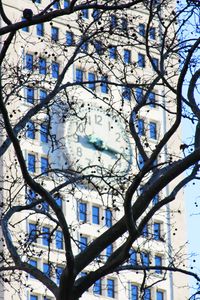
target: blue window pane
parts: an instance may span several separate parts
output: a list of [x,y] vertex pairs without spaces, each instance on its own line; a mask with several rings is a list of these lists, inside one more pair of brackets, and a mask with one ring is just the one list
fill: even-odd
[[159,66],[158,67],[159,63],[159,62],[157,58],[152,58],[152,66],[154,70],[157,70]]
[[142,119],[138,119],[138,135],[140,136],[144,136],[145,132],[144,131],[144,120]]
[[34,122],[30,121],[27,123],[27,133],[26,134],[27,138],[34,139],[35,139],[35,127]]
[[58,230],[56,232],[56,248],[59,249],[63,249],[63,235],[62,231]]
[[59,32],[57,27],[51,27],[51,37],[52,41],[58,41],[58,32]]
[[131,99],[131,91],[130,87],[125,86],[123,89],[123,91],[122,95],[123,99],[128,100],[130,101]]
[[52,65],[52,77],[57,79],[59,75],[59,64],[55,62],[53,62]]
[[145,35],[145,25],[141,23],[139,25],[139,34],[144,37]]
[[87,52],[88,50],[88,42],[84,42],[81,46],[80,48],[82,51],[83,52]]
[[85,222],[87,221],[87,204],[82,202],[80,203],[79,204],[79,220]]
[[102,293],[102,283],[100,278],[99,280],[97,280],[94,284],[93,289],[93,293],[97,295],[101,295]]
[[113,252],[113,245],[111,244],[107,246],[106,249],[106,256],[107,258],[110,257]]
[[81,252],[85,250],[87,246],[88,241],[87,237],[82,236],[81,235],[79,244]]
[[50,242],[50,229],[47,227],[43,227],[42,230],[42,244],[46,246],[49,246]]
[[110,209],[106,209],[105,212],[105,225],[110,228],[112,225],[112,211]]
[[143,99],[143,89],[139,87],[138,86],[135,90],[135,97],[137,102],[140,103]]
[[29,189],[28,190],[26,195],[27,199],[27,204],[30,204],[36,200],[36,194],[33,190]]
[[112,279],[107,279],[107,297],[114,298],[115,296],[115,289],[114,280]]
[[36,224],[31,223],[30,222],[28,226],[29,228],[28,227],[29,235],[29,239],[28,237],[29,242],[36,242],[37,236],[37,229]]
[[99,41],[95,41],[94,44],[95,49],[97,54],[102,55],[103,53],[103,47],[101,42]]
[[33,172],[34,174],[35,170],[35,165],[36,161],[35,156],[34,154],[28,154],[28,171]]
[[143,238],[144,237],[148,237],[148,228],[147,223],[143,228],[142,233]]
[[98,9],[94,9],[92,15],[95,21],[99,19],[100,15],[100,13]]
[[47,212],[49,211],[49,204],[45,201],[43,202],[42,203],[42,209]]
[[[162,266],[162,257],[158,256],[155,256],[155,266]],[[154,271],[158,274],[161,274],[162,272],[162,270],[161,269],[157,269]]]
[[[33,259],[29,260],[29,264],[34,267],[37,268],[37,261],[35,260],[31,260]],[[30,278],[36,278],[34,276],[30,274]]]
[[43,102],[41,101],[45,100],[46,96],[47,96],[47,92],[44,90],[40,89],[40,101]]
[[161,291],[156,291],[156,300],[164,300],[164,293]]
[[[27,27],[23,27],[22,30],[22,31],[27,32],[29,32],[29,27],[25,26]],[[22,21],[28,21],[24,18],[22,18]]]
[[155,240],[160,240],[160,223],[154,223],[153,226],[153,236]]
[[81,277],[87,276],[87,272],[82,272],[80,273]]
[[31,87],[26,87],[25,89],[25,93],[26,101],[29,103],[34,104],[34,89]]
[[38,296],[32,295],[30,295],[30,300],[38,300]]
[[67,46],[71,46],[73,43],[73,33],[71,32],[66,32],[66,44]]
[[37,24],[36,27],[36,34],[39,36],[44,36],[44,27],[43,23],[39,23],[41,24]]
[[108,79],[107,76],[102,76],[101,81],[102,79],[101,86],[101,91],[102,93],[106,93],[107,95],[108,91],[108,82],[107,84]]
[[53,4],[53,8],[58,9],[59,9],[59,1],[57,1]]
[[44,124],[41,124],[40,129],[40,141],[44,143],[48,143],[48,127],[46,123],[42,123]]
[[156,123],[152,122],[149,123],[150,137],[152,139],[157,139],[157,128]]
[[82,12],[82,17],[88,19],[89,15],[88,9],[83,9]]
[[123,60],[124,58],[124,63],[127,64],[131,63],[131,51],[130,50],[124,49],[124,55]]
[[88,80],[89,82],[88,86],[91,90],[95,90],[95,81],[94,83],[95,79],[95,74],[93,73],[88,73]]
[[135,265],[137,265],[137,253],[134,249],[130,249],[129,253],[130,255],[130,256],[129,260],[130,264]]
[[139,53],[138,54],[138,66],[142,68],[146,67],[145,66],[145,56],[143,54]]
[[142,169],[144,165],[144,161],[141,155],[142,154],[138,154],[138,165],[139,169]]
[[154,92],[150,92],[148,96],[148,100],[149,104],[150,107],[153,108],[155,107],[155,93]]
[[76,75],[75,73],[76,78],[76,82],[83,82],[83,71],[80,69],[76,69]]
[[117,25],[117,17],[115,15],[111,15],[110,22],[111,28],[115,28]]
[[151,300],[151,293],[150,289],[145,289],[144,294],[144,300]]
[[150,27],[149,34],[150,39],[155,40],[156,36],[156,32],[154,27]]
[[117,48],[114,46],[113,46],[109,48],[109,57],[112,59],[116,59],[117,57]]
[[62,273],[64,269],[61,267],[57,267],[56,270],[56,281],[59,286],[60,283],[60,278]]
[[64,8],[68,8],[69,6],[69,0],[64,0]]
[[99,207],[93,206],[92,207],[92,223],[95,224],[99,224]]
[[42,58],[40,58],[39,61],[39,73],[43,75],[46,75],[46,59]]
[[50,278],[50,267],[47,263],[43,263],[43,272],[46,276]]
[[122,18],[121,21],[121,27],[123,31],[127,31],[128,29],[128,22],[126,18]]
[[34,70],[33,69],[33,55],[31,54],[26,54],[25,57],[25,68],[30,71]]
[[61,208],[62,208],[62,198],[58,196],[56,196],[55,199],[57,205]]
[[138,300],[138,286],[135,285],[131,285],[131,299],[129,300]]
[[48,159],[45,157],[41,157],[41,172],[43,175],[47,175],[48,165]]
[[152,201],[154,206],[155,205],[159,202],[159,197],[157,193],[153,198]]
[[142,265],[145,266],[149,266],[149,257],[148,253],[141,252],[141,257]]

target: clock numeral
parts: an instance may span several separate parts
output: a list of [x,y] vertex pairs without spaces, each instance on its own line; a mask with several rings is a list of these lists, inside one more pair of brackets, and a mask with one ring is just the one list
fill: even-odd
[[113,130],[113,125],[112,127],[110,121],[108,121],[108,126],[109,132],[112,128]]
[[120,142],[120,139],[121,137],[119,132],[117,132],[116,135],[116,139],[115,140],[116,142]]
[[88,116],[87,114],[87,124],[91,125],[91,116]]
[[95,115],[95,124],[100,125],[102,125],[102,116],[99,115]]
[[77,156],[81,157],[82,155],[82,151],[81,147],[77,147]]
[[83,133],[85,132],[85,125],[82,123],[76,123],[76,127],[78,132]]

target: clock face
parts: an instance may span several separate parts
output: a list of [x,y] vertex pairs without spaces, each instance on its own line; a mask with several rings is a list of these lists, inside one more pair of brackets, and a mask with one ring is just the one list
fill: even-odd
[[80,108],[76,116],[71,116],[66,123],[65,138],[68,159],[75,170],[87,175],[92,175],[98,177],[104,177],[104,179],[124,175],[128,172],[130,165],[132,153],[128,136],[125,129],[125,125],[122,118],[107,110],[101,107],[92,106],[92,107],[86,105]]

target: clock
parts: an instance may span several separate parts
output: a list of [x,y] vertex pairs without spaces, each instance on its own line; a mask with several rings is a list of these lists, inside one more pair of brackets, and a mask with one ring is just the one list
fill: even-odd
[[66,122],[65,127],[65,145],[67,157],[71,166],[72,166],[75,171],[80,172],[85,175],[90,175],[90,177],[99,178],[99,180],[109,182],[114,181],[128,173],[131,163],[132,151],[128,135],[125,128],[125,121],[110,108],[95,106],[97,105],[83,104],[74,110],[76,114],[70,116]]

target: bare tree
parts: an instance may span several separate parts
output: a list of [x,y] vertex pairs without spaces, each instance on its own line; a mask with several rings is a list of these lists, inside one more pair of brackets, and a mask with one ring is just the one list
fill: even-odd
[[[2,282],[11,283],[16,282],[16,293],[20,294],[21,285],[27,286],[27,281],[24,272],[35,278],[51,291],[57,300],[76,300],[102,277],[114,273],[120,274],[127,270],[143,271],[143,281],[140,289],[142,298],[150,276],[156,271],[162,276],[152,282],[152,286],[165,279],[168,272],[178,272],[195,277],[198,282],[200,277],[183,266],[182,252],[168,252],[167,265],[145,264],[142,250],[154,241],[156,232],[149,232],[148,227],[153,217],[164,212],[169,216],[181,211],[169,210],[177,200],[178,194],[189,182],[199,179],[199,161],[200,157],[199,140],[199,107],[197,102],[199,78],[198,53],[200,39],[191,35],[191,30],[199,30],[198,26],[192,29],[191,19],[199,15],[199,1],[189,1],[175,9],[175,2],[170,0],[130,1],[53,1],[45,7],[37,1],[32,1],[22,12],[0,1],[1,25],[1,52],[0,57],[1,71],[0,124],[2,249],[0,270]],[[89,200],[96,195],[108,216],[103,225],[88,243],[77,235],[90,229],[84,206],[87,192]],[[178,139],[183,118],[188,118],[195,128],[194,135],[187,144]],[[46,262],[45,268],[42,272],[36,262],[42,256]],[[158,113],[163,117],[161,123],[150,121]],[[58,33],[59,23],[66,26],[67,33]],[[169,238],[158,235],[155,239],[164,240]],[[114,245],[107,256],[105,250]],[[133,247],[137,254],[133,261]],[[45,247],[38,245],[39,239]],[[109,140],[103,137],[109,133]],[[188,176],[182,176],[187,169]],[[55,283],[55,275],[60,283]],[[77,221],[77,202],[79,217]],[[187,88],[187,95],[182,91]]]

